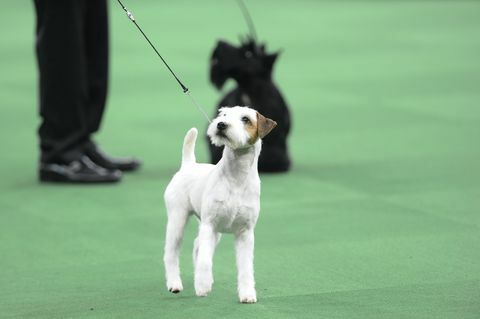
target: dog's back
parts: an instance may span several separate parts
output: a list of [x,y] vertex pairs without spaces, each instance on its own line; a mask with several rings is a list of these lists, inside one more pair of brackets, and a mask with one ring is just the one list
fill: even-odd
[[[182,151],[182,158],[180,170],[175,174],[165,190],[164,197],[167,209],[171,202],[178,206],[179,201],[188,208],[189,211],[193,211],[194,208],[191,202],[190,194],[200,187],[199,181],[205,180],[205,176],[209,174],[215,165],[211,164],[201,163],[196,162],[195,150],[196,140],[198,135],[198,131],[196,128],[192,128],[185,134]],[[183,190],[180,193],[179,190]]]

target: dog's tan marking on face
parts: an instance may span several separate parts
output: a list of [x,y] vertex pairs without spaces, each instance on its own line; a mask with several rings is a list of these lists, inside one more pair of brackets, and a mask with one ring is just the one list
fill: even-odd
[[276,122],[270,119],[265,117],[257,111],[257,133],[259,138],[263,138],[271,132],[271,130],[277,126]]
[[258,139],[258,134],[257,121],[254,122],[250,120],[245,126],[245,129],[250,137],[247,142],[251,145],[255,144]]

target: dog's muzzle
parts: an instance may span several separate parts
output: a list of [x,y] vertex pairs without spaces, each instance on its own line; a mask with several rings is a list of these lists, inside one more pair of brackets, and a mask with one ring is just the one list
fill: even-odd
[[219,122],[217,125],[217,129],[220,131],[224,131],[227,127],[227,124],[223,122]]
[[218,124],[217,122],[217,130],[216,135],[223,138],[228,139],[227,135],[225,134],[225,130],[226,130],[228,126],[227,124],[223,122],[219,122]]

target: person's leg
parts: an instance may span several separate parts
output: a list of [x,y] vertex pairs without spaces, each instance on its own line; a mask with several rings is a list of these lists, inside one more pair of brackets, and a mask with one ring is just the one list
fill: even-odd
[[85,55],[84,29],[85,1],[79,0],[64,0],[60,1],[34,0],[37,15],[36,48],[39,72],[40,94],[40,107],[41,123],[39,131],[42,162],[58,161],[66,151],[75,147],[87,135],[87,121],[84,107],[88,99],[87,76],[87,63]]
[[95,183],[118,182],[121,178],[121,172],[117,170],[110,170],[102,167],[93,162],[85,153],[83,146],[89,135],[87,107],[89,101],[88,68],[85,35],[87,7],[85,0],[34,0],[37,15],[36,46],[39,72],[40,92],[40,106],[41,124],[39,130],[41,153],[39,169],[39,179],[43,182]]
[[89,134],[95,133],[100,128],[102,117],[105,107],[107,95],[108,83],[109,61],[109,36],[108,23],[107,0],[86,0],[85,33],[85,48],[87,63],[88,101],[86,108]]
[[88,102],[85,109],[87,117],[88,133],[88,138],[84,148],[86,155],[96,164],[109,169],[119,169],[123,171],[131,171],[137,169],[141,162],[133,158],[117,158],[111,157],[104,153],[92,140],[91,135],[99,130],[106,104],[108,85],[109,59],[109,40],[107,0],[85,0],[86,4],[85,33],[87,68],[88,96]]

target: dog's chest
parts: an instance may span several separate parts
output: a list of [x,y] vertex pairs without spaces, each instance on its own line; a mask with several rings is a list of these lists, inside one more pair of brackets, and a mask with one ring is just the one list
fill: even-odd
[[212,196],[208,211],[205,212],[206,216],[201,216],[208,218],[219,232],[237,232],[243,229],[250,228],[254,226],[257,220],[259,211],[259,191],[256,187],[240,188],[233,187],[216,193]]

